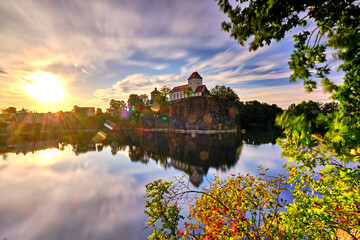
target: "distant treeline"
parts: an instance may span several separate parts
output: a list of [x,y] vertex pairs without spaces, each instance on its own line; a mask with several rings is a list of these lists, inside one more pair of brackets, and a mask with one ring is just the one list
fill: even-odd
[[[263,128],[270,129],[276,127],[275,120],[277,115],[281,114],[284,110],[275,104],[270,105],[266,103],[261,103],[257,100],[245,102],[237,101],[236,105],[238,112],[236,116],[236,125],[239,130],[251,128]],[[316,121],[316,118],[321,114],[324,116],[328,116],[337,110],[338,106],[336,102],[325,103],[315,102],[311,100],[307,102],[304,101],[298,104],[292,104],[285,110],[294,116],[304,116],[306,120],[311,122],[311,132],[325,133],[327,127],[323,121],[321,124]]]
[[287,111],[294,116],[304,116],[306,120],[310,122],[311,126],[310,131],[314,133],[324,133],[327,131],[328,125],[331,121],[318,121],[317,118],[322,115],[324,117],[328,118],[332,118],[332,115],[338,108],[339,107],[337,102],[332,102],[326,103],[324,104],[319,102],[315,102],[310,100],[310,101],[306,102],[304,101],[299,104],[292,104],[288,107]]
[[[172,116],[170,104],[167,97],[170,88],[164,86],[160,91],[160,97],[154,102],[150,101],[146,94],[131,94],[127,102],[120,100],[111,99],[108,107],[104,113],[99,107],[93,114],[89,115],[86,108],[75,106],[71,112],[60,112],[53,114],[51,121],[45,121],[34,123],[27,123],[21,120],[28,114],[35,117],[37,115],[32,113],[19,114],[14,107],[5,108],[0,115],[0,133],[18,133],[16,134],[29,133],[35,135],[46,132],[54,132],[78,129],[93,129],[110,128],[114,130],[119,129],[148,128],[177,128],[174,124],[179,120],[176,116]],[[250,129],[271,129],[276,128],[275,123],[276,117],[284,110],[275,104],[260,103],[258,100],[242,102],[236,93],[229,87],[216,85],[211,91],[211,95],[217,99],[224,98],[234,104],[236,110],[235,119],[235,124],[238,131]],[[325,104],[313,101],[303,102],[299,104],[291,104],[286,111],[295,116],[305,116],[306,120],[311,121],[311,131],[321,133],[325,132],[327,127],[323,120],[321,125],[315,119],[321,114],[325,116],[334,112],[338,107],[337,103],[333,102]],[[212,107],[213,114],[210,119],[215,120],[217,115],[222,115]],[[184,99],[184,101],[189,101],[189,99]],[[202,116],[202,112],[197,114]]]
[[236,125],[238,130],[252,128],[258,128],[258,127],[270,129],[274,127],[275,120],[277,115],[281,113],[283,110],[275,104],[270,105],[266,103],[261,103],[255,100],[256,101],[251,101],[243,102],[239,101],[235,103],[239,114],[236,115]]

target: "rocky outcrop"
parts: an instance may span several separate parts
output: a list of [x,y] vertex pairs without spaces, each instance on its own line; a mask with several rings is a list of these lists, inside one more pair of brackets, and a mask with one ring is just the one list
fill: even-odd
[[225,98],[219,98],[212,96],[201,96],[197,97],[192,97],[187,99],[183,99],[176,101],[170,103],[169,112],[169,120],[171,120],[171,124],[174,129],[195,130],[231,130],[235,129],[235,120],[236,110],[234,106],[234,102],[230,101]]

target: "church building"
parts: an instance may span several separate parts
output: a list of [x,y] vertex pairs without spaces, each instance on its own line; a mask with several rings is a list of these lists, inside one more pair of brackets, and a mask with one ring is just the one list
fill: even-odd
[[183,91],[188,88],[191,88],[191,92],[189,96],[190,97],[201,96],[209,94],[209,92],[206,87],[207,86],[202,84],[202,79],[203,79],[199,74],[198,72],[193,72],[189,78],[188,79],[188,84],[174,87],[169,93],[169,100],[172,101],[185,98],[188,96],[186,95],[185,95]]

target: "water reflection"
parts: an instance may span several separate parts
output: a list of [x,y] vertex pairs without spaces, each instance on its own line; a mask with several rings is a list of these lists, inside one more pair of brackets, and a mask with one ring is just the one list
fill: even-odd
[[242,145],[245,143],[255,144],[274,143],[277,136],[277,132],[249,131],[244,134],[192,134],[141,132],[126,131],[120,132],[116,132],[110,131],[106,133],[102,131],[100,132],[81,132],[70,135],[61,135],[50,138],[31,139],[15,137],[0,140],[0,150],[3,160],[6,160],[9,152],[26,155],[26,154],[41,150],[39,153],[44,156],[43,161],[48,161],[60,151],[64,150],[66,146],[71,146],[72,150],[76,156],[90,152],[99,152],[103,151],[104,147],[109,147],[113,155],[128,149],[128,157],[133,162],[138,162],[145,164],[152,160],[165,169],[172,167],[185,173],[188,175],[193,185],[198,187],[202,182],[210,167],[223,172],[233,167],[239,159],[242,151]]
[[[195,187],[202,185],[204,176],[208,177],[213,173],[228,175],[232,171],[246,168],[249,160],[254,164],[250,155],[261,151],[262,146],[268,151],[273,151],[271,145],[250,145],[246,142],[269,143],[268,139],[260,134],[228,135],[193,135],[149,133],[139,132],[119,132],[107,131],[105,140],[93,141],[98,132],[89,133],[81,132],[71,135],[60,135],[49,137],[30,138],[24,137],[13,137],[0,139],[0,153],[4,161],[0,161],[0,191],[2,195],[0,199],[0,239],[91,239],[146,239],[149,232],[143,229],[147,217],[143,212],[145,201],[142,197],[145,190],[145,184],[159,178],[170,180],[173,176],[186,173]],[[264,159],[270,154],[266,153]]]

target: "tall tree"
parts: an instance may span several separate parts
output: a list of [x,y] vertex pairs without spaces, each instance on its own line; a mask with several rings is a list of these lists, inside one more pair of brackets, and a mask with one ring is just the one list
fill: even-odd
[[[294,200],[285,206],[285,211],[276,216],[271,216],[279,207],[279,198],[272,200],[269,196],[261,196],[269,189],[265,184],[260,187],[261,193],[256,193],[252,199],[252,192],[243,182],[236,183],[230,176],[227,182],[216,187],[217,181],[210,188],[210,192],[218,189],[214,197],[205,192],[196,203],[199,207],[190,209],[190,217],[196,220],[185,224],[186,232],[178,232],[178,236],[170,235],[175,239],[183,239],[183,234],[190,239],[198,239],[205,234],[204,239],[215,239],[219,238],[236,239],[338,239],[340,230],[351,236],[346,239],[359,239],[360,233],[360,103],[360,13],[359,1],[351,0],[322,0],[314,1],[300,0],[296,1],[286,0],[234,0],[216,0],[221,10],[228,15],[230,21],[222,23],[223,29],[242,45],[250,39],[250,50],[255,50],[266,45],[270,45],[273,40],[279,41],[284,38],[286,33],[296,28],[294,49],[289,64],[292,74],[289,81],[303,80],[306,90],[311,91],[317,86],[315,78],[321,78],[325,90],[332,93],[332,98],[340,103],[337,110],[325,115],[320,113],[316,118],[317,122],[328,123],[326,134],[311,134],[310,125],[305,116],[294,116],[285,111],[278,119],[279,125],[284,128],[285,138],[277,142],[283,147],[283,156],[288,157],[289,164],[284,164],[288,174],[286,183],[290,188]],[[342,63],[339,67],[345,74],[343,84],[337,85],[326,76],[329,72],[325,53],[331,49]],[[166,222],[169,216],[176,220],[170,223],[178,223],[178,210],[173,205],[163,206],[148,201],[156,207],[156,211],[165,215],[162,227],[176,227]],[[254,203],[258,208],[263,200],[267,201],[265,207],[270,214],[262,218],[259,213],[247,213],[247,207]],[[222,205],[223,209],[219,208],[219,201],[215,201],[217,206],[210,205],[216,197],[224,193],[224,198],[230,198],[229,202],[233,203],[241,199],[237,205],[230,208]],[[160,196],[170,193],[168,185],[156,182],[146,191],[161,190]],[[228,223],[224,217],[212,218],[218,213],[238,219],[234,224]],[[155,230],[155,234],[170,234],[164,229]],[[254,237],[258,229],[270,233],[269,237],[263,232]],[[164,200],[153,194],[145,197],[152,197],[156,200]],[[270,219],[269,227],[260,227]],[[236,209],[237,213],[227,214],[229,210]],[[194,226],[194,221],[201,221],[198,226]],[[255,223],[254,227],[248,228],[249,224]],[[250,177],[245,175],[245,184]],[[282,190],[274,189],[277,194]],[[230,190],[226,190],[228,186],[232,186]],[[266,178],[266,174],[260,174]],[[151,211],[153,217],[155,212]]]
[[[355,239],[359,236],[360,214],[360,184],[359,180],[360,172],[359,162],[360,157],[360,33],[359,2],[354,0],[309,1],[305,0],[293,1],[288,0],[278,1],[272,0],[266,1],[262,0],[252,1],[243,0],[232,2],[225,0],[216,0],[221,10],[228,16],[230,21],[224,22],[221,27],[242,45],[250,39],[249,51],[253,51],[265,45],[270,45],[273,40],[278,41],[284,38],[287,33],[296,28],[298,33],[294,35],[294,50],[290,57],[289,66],[292,71],[290,81],[303,80],[305,89],[310,92],[317,87],[316,77],[320,79],[324,89],[332,94],[332,98],[340,103],[338,110],[325,116],[321,113],[315,120],[328,126],[325,135],[310,134],[311,123],[307,121],[305,116],[292,116],[285,112],[278,120],[280,126],[284,128],[286,138],[278,143],[284,148],[283,155],[289,158],[293,163],[285,166],[289,173],[288,183],[294,187],[293,193],[294,201],[286,206],[287,211],[283,214],[284,222],[281,229],[292,234],[291,239],[314,239],[335,238],[339,230],[345,231]],[[343,84],[337,85],[327,77],[330,71],[325,53],[330,50],[343,62],[337,69],[345,72]]]
[[239,99],[238,95],[234,92],[234,90],[229,87],[227,87],[224,85],[217,85],[210,91],[212,95],[219,97],[224,97],[232,101],[239,101]]
[[161,96],[162,95],[164,97],[167,102],[167,97],[170,91],[170,88],[165,85],[160,89]]

